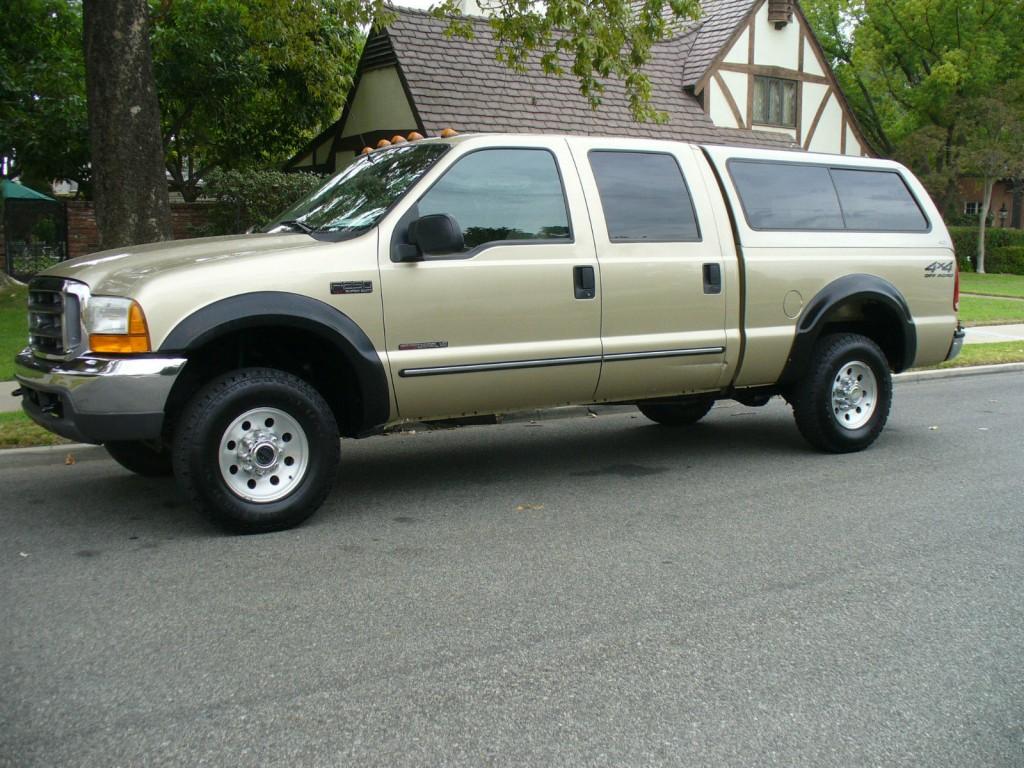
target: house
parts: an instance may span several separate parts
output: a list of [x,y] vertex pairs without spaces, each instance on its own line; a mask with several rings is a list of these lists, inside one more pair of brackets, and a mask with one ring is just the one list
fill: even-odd
[[655,46],[645,70],[652,83],[652,105],[668,115],[667,123],[637,123],[632,119],[622,82],[608,81],[600,109],[592,110],[572,79],[544,75],[535,59],[527,73],[514,73],[495,60],[496,43],[485,17],[469,17],[475,33],[471,40],[443,35],[447,23],[421,10],[397,9],[393,24],[372,33],[366,43],[353,86],[339,120],[315,138],[285,165],[285,169],[333,173],[348,164],[366,146],[412,130],[431,136],[448,126],[462,132],[554,132],[596,135],[620,135],[796,149],[862,156],[871,153],[821,49],[798,4],[792,0],[705,0],[701,19],[678,23],[674,36]]

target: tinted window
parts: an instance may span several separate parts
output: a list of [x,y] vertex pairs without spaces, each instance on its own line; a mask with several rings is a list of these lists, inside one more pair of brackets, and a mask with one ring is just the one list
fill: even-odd
[[832,175],[839,198],[847,228],[857,230],[884,231],[927,231],[928,223],[901,177],[897,173],[885,171],[832,169]]
[[545,150],[523,149],[495,149],[474,152],[458,160],[419,202],[419,216],[442,213],[452,215],[462,227],[466,250],[494,241],[539,239],[548,240],[569,239],[571,235],[567,211],[560,178],[553,155]]
[[795,81],[769,77],[755,76],[754,81],[755,85],[753,99],[753,119],[754,123],[795,127],[796,121],[795,115],[797,83]]
[[691,199],[679,166],[674,157],[665,154],[631,152],[591,151],[588,156],[599,192],[610,241],[695,241],[700,239]]
[[777,163],[730,161],[728,167],[740,197],[749,225],[755,229],[842,230],[844,225],[838,199],[827,167]]

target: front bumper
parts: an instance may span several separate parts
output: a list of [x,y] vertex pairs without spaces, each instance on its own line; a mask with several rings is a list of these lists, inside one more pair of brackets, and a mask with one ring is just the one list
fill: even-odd
[[21,387],[23,409],[37,424],[68,439],[90,443],[121,440],[146,440],[160,437],[164,419],[164,408],[171,389],[186,362],[184,357],[122,357],[85,356],[68,361],[54,361],[36,358],[27,347],[15,359],[15,375]]
[[963,345],[966,333],[965,329],[961,326],[958,325],[957,329],[955,330],[950,348],[945,361],[951,360],[958,356]]

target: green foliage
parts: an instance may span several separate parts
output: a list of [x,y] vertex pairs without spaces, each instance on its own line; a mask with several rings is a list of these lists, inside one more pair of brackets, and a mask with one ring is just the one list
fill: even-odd
[[22,175],[23,179],[47,186],[53,178],[72,179],[83,185],[89,180],[88,162],[89,158],[80,3],[63,0],[5,0],[0,16],[0,156],[8,159],[8,176]]
[[0,288],[0,381],[8,381],[14,378],[14,357],[28,344],[27,297],[27,288],[18,284]]
[[988,254],[986,268],[988,273],[996,273],[1020,275],[1024,275],[1024,244],[1004,246],[992,249]]
[[[1021,1],[965,3],[954,0],[887,0],[877,3],[855,0],[804,0],[801,4],[830,57],[839,80],[872,146],[883,155],[896,157],[914,168],[942,210],[949,210],[956,195],[956,179],[972,164],[963,149],[978,135],[977,116],[986,109],[982,101],[1024,76],[1024,6]],[[997,96],[1006,105],[1010,100],[1006,94]]]
[[255,226],[259,226],[273,220],[275,216],[314,190],[324,182],[324,176],[308,173],[286,173],[274,170],[256,170],[212,171],[208,179],[203,193],[216,202],[210,221],[210,227],[206,235],[239,234]]
[[[666,116],[650,104],[651,84],[640,68],[649,60],[652,44],[671,36],[675,21],[699,17],[700,7],[698,0],[645,0],[641,2],[558,0],[536,3],[531,0],[491,0],[480,5],[492,14],[489,22],[499,46],[497,58],[515,71],[523,71],[532,55],[539,55],[540,66],[547,74],[561,76],[570,73],[578,81],[580,91],[596,109],[600,104],[605,81],[614,77],[622,80],[634,117],[639,120],[664,121]],[[458,13],[458,0],[445,0],[434,8],[434,15],[450,20],[449,33],[469,38],[473,35],[471,25],[451,17]]]
[[213,169],[277,164],[286,159],[324,124],[337,117],[350,86],[364,38],[357,25],[369,23],[375,4],[350,0],[177,0],[157,6],[152,38],[155,74],[160,97],[167,164],[176,188],[190,201],[198,195],[200,181]]
[[[978,226],[963,227],[959,226],[953,226],[948,228],[953,241],[954,248],[962,270],[973,269],[973,263],[977,250]],[[986,251],[991,251],[1008,246],[1024,246],[1024,230],[1020,230],[1008,228],[993,228],[986,230],[985,235]],[[993,268],[990,260],[987,270],[993,272],[1000,271]]]

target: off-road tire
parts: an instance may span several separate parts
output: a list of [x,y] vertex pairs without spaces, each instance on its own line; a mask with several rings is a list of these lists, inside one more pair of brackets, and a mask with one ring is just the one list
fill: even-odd
[[[829,453],[847,453],[863,450],[875,441],[885,426],[892,402],[892,377],[887,359],[876,343],[867,337],[852,333],[826,335],[816,343],[806,375],[793,387],[789,397],[799,433],[815,448]],[[869,382],[871,375],[858,365],[868,367],[874,379],[869,399],[858,401],[865,404],[865,415],[858,412],[856,402],[850,403],[844,399],[837,403],[837,396],[844,378],[857,386],[857,375]],[[843,426],[841,422],[851,417],[853,426]],[[861,424],[857,422],[861,417],[867,419]]]
[[173,471],[171,452],[169,446],[153,441],[111,441],[104,443],[104,447],[113,460],[129,471],[144,477],[163,477],[170,476]]
[[[173,452],[174,470],[177,480],[194,505],[219,526],[233,533],[253,534],[287,529],[300,524],[318,509],[334,485],[340,459],[339,432],[332,411],[322,396],[310,385],[294,375],[272,368],[245,368],[223,375],[206,384],[185,407],[176,429]],[[283,497],[265,501],[242,498],[228,483],[236,473],[228,475],[221,464],[231,464],[233,454],[225,454],[229,432],[241,418],[246,430],[250,428],[244,418],[250,412],[271,412],[280,414],[279,420],[289,422],[306,447],[302,472],[296,479],[285,479],[283,488],[294,484]],[[272,479],[264,476],[250,475],[254,483]],[[288,460],[282,443],[282,461]],[[288,473],[281,463],[277,472]],[[290,432],[280,437],[291,441]]]
[[663,426],[676,427],[681,427],[694,424],[700,420],[710,411],[714,404],[714,400],[708,399],[702,399],[675,403],[668,402],[638,403],[637,406],[641,413],[649,419]]

